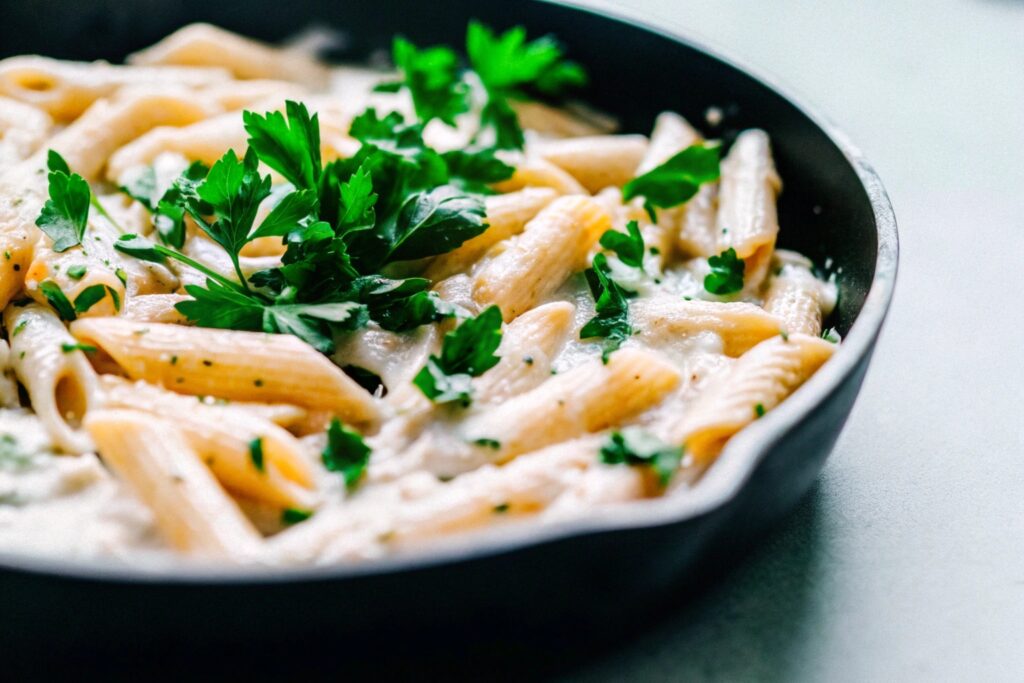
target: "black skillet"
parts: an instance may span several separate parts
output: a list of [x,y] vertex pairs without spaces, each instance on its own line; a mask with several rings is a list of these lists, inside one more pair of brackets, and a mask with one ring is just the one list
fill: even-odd
[[[554,33],[594,77],[584,98],[619,117],[626,131],[648,132],[658,111],[673,109],[727,143],[740,128],[759,127],[769,131],[785,188],[780,201],[781,246],[800,250],[822,265],[829,257],[842,292],[832,323],[846,338],[838,353],[795,396],[735,438],[692,494],[551,527],[522,529],[404,557],[349,567],[313,568],[242,575],[187,570],[156,574],[96,562],[48,561],[0,553],[0,651],[53,653],[58,659],[76,652],[103,652],[115,657],[158,645],[165,656],[173,646],[205,644],[209,653],[233,647],[249,654],[265,646],[290,658],[301,652],[343,653],[352,636],[376,643],[458,632],[461,639],[541,628],[633,629],[626,617],[662,599],[673,588],[734,560],[807,492],[839,434],[861,384],[894,288],[898,240],[893,212],[881,182],[856,149],[820,117],[746,71],[688,41],[652,27],[544,2],[385,0],[347,2],[315,0],[171,1],[22,0],[4,5],[0,27],[0,56],[34,52],[62,58],[117,60],[191,21],[208,21],[260,39],[279,40],[315,23],[341,30],[344,38],[336,58],[359,61],[386,48],[398,32],[421,44],[461,44],[468,19],[477,18],[499,29],[521,23],[534,35]],[[713,105],[725,113],[720,127],[707,125],[704,113]]]

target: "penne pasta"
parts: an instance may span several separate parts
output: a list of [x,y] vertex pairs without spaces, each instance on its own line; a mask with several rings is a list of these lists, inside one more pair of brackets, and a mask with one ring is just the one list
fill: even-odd
[[609,186],[621,187],[634,177],[648,147],[647,137],[636,135],[607,135],[540,142],[535,145],[534,152],[541,158],[568,172],[589,192],[597,192]]
[[104,455],[104,461],[153,511],[157,526],[169,543],[178,550],[201,557],[244,563],[255,561],[260,552],[261,538],[176,428],[164,420],[133,410],[101,410],[90,412],[85,425]]
[[495,246],[474,270],[472,298],[481,306],[497,304],[507,322],[534,306],[562,285],[571,274],[581,269],[584,258],[603,232],[610,227],[610,217],[597,203],[586,197],[572,196],[557,199],[526,225],[523,233]]
[[556,198],[557,193],[550,188],[529,188],[506,194],[487,197],[486,211],[488,226],[486,231],[464,243],[455,249],[434,259],[427,268],[424,275],[433,280],[440,280],[468,269],[477,261],[493,246],[522,232],[528,222]]
[[[103,407],[137,410],[156,416],[177,415],[176,425],[191,447],[225,488],[253,499],[282,507],[290,506],[308,508],[313,506],[313,475],[300,443],[294,436],[273,422],[247,410],[243,404],[209,405],[143,382],[130,383],[112,376],[105,376],[103,384]],[[252,444],[259,440],[263,460],[257,465],[252,462]]]
[[179,392],[235,400],[293,403],[302,406],[324,408],[351,422],[372,423],[379,414],[370,395],[323,356],[293,336],[187,327],[156,323],[143,325],[118,318],[92,318],[77,321],[71,325],[71,333],[81,341],[95,345],[112,357],[130,378],[174,389]]
[[57,316],[48,309],[36,304],[8,306],[4,313],[4,323],[8,331],[11,345],[11,364],[18,379],[25,387],[35,412],[50,438],[57,447],[68,453],[84,453],[93,450],[93,443],[80,424],[87,411],[99,401],[99,387],[96,374],[86,358],[85,353],[76,346],[76,340],[69,334]]
[[822,339],[794,333],[787,338],[777,337],[762,342],[740,357],[730,369],[711,382],[676,427],[674,440],[685,444],[687,452],[694,458],[698,466],[706,465],[715,457],[730,437],[764,413],[771,410],[802,384],[832,355],[837,346]]
[[725,355],[735,357],[743,354],[757,344],[773,336],[786,332],[784,321],[758,306],[747,303],[724,303],[693,300],[689,301],[666,297],[639,300],[632,306],[631,311],[642,336],[658,339],[679,339],[709,332],[716,334],[722,341],[722,351]]
[[196,67],[223,67],[239,79],[275,79],[302,83],[313,86],[323,86],[327,81],[328,73],[326,68],[307,54],[272,47],[207,24],[191,24],[175,32],[156,44],[129,57],[129,63],[142,66],[165,65]]
[[67,62],[36,56],[18,56],[0,61],[0,95],[20,101],[42,110],[58,121],[66,123],[77,118],[97,101],[112,96],[123,88],[159,83],[164,86],[200,87],[227,80],[229,76],[223,69],[173,68],[126,68],[101,62],[89,63]]

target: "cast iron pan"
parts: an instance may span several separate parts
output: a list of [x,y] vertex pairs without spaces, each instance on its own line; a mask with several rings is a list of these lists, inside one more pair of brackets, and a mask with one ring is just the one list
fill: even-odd
[[[781,246],[797,249],[821,264],[830,256],[842,291],[833,323],[846,339],[840,350],[797,394],[734,439],[693,493],[541,530],[525,528],[434,549],[419,555],[351,567],[317,568],[244,575],[188,571],[149,574],[95,562],[48,561],[0,554],[0,646],[7,654],[45,652],[47,657],[22,656],[22,662],[71,662],[84,653],[100,653],[107,662],[131,654],[164,668],[180,660],[168,655],[195,650],[221,654],[227,671],[286,662],[284,672],[313,656],[336,663],[341,675],[367,652],[390,652],[416,641],[456,656],[468,643],[526,633],[590,635],[635,630],[636,616],[702,575],[732,562],[806,493],[832,448],[858,392],[892,294],[897,264],[897,235],[892,208],[876,175],[853,147],[821,119],[751,74],[687,41],[652,28],[585,11],[539,2],[384,0],[342,2],[321,0],[169,1],[24,0],[6,5],[0,27],[0,54],[39,53],[62,58],[118,60],[188,22],[203,21],[274,42],[316,23],[341,30],[345,39],[334,57],[358,61],[387,48],[396,32],[422,44],[461,44],[468,19],[477,18],[500,29],[521,23],[534,35],[554,32],[594,77],[584,99],[620,117],[626,131],[649,132],[655,114],[671,108],[728,143],[739,129],[758,126],[769,132],[785,187],[780,202]],[[704,124],[706,108],[717,105],[726,115],[720,128]]]

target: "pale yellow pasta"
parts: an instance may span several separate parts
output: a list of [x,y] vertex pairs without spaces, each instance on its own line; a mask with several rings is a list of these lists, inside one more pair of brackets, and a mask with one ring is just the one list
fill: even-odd
[[679,222],[677,241],[677,248],[683,256],[707,258],[716,255],[722,251],[719,247],[721,229],[716,224],[719,188],[718,183],[705,183],[699,189],[696,195],[684,206]]
[[688,301],[671,297],[656,297],[636,301],[630,309],[641,336],[653,338],[663,343],[711,331],[722,339],[722,352],[729,356],[739,356],[760,342],[786,331],[783,321],[756,305],[742,302],[727,303],[692,300]]
[[35,303],[22,306],[9,305],[4,313],[4,323],[8,331],[11,347],[11,364],[19,381],[24,385],[31,400],[33,409],[52,440],[59,448],[68,453],[83,453],[92,450],[93,443],[81,426],[82,417],[99,401],[99,388],[97,376],[83,352],[75,346],[76,340],[68,333],[63,324],[51,310]]
[[101,62],[90,63],[61,61],[39,56],[17,56],[0,61],[0,95],[21,101],[43,110],[58,121],[67,122],[76,118],[97,101],[112,95],[122,88],[134,86],[158,84],[165,86],[200,87],[227,80],[229,76],[223,69],[187,68],[128,68]]
[[[303,447],[294,436],[273,422],[248,411],[243,404],[209,405],[143,382],[132,383],[110,375],[103,377],[103,407],[139,410],[157,416],[175,415],[175,425],[186,438],[189,444],[226,488],[256,500],[279,506],[311,507],[313,479],[310,465],[303,455]],[[252,444],[258,440],[263,457],[262,470],[252,462]]]
[[41,146],[51,132],[53,125],[52,118],[43,110],[7,97],[0,97],[0,174],[13,165],[27,158]]
[[738,256],[746,261],[745,281],[747,289],[759,287],[767,272],[779,227],[775,200],[782,186],[773,163],[767,134],[757,129],[745,131],[739,135],[722,163],[716,223],[720,237],[720,249],[733,248]]
[[[459,429],[469,443],[484,439],[497,440],[499,447],[478,449],[480,455],[491,461],[500,462],[559,441],[602,430],[618,424],[658,403],[666,394],[677,386],[680,378],[678,370],[657,353],[638,349],[624,349],[611,356],[607,364],[598,359],[586,362],[567,372],[553,376],[535,388],[470,418]],[[466,463],[457,461],[455,473],[462,470]]]
[[533,307],[557,289],[574,272],[580,270],[591,247],[610,226],[610,216],[592,199],[580,196],[558,198],[526,225],[523,233],[496,245],[474,269],[472,297],[481,307],[496,303],[501,309],[505,320],[509,321]]
[[81,341],[95,345],[112,357],[130,378],[139,379],[183,393],[215,396],[223,399],[290,403],[329,410],[350,422],[367,423],[376,420],[378,412],[371,396],[325,357],[294,336],[179,326],[159,323],[141,324],[118,318],[88,318],[71,323],[71,333]]
[[180,294],[141,294],[128,297],[123,308],[122,315],[126,318],[135,322],[142,322],[184,324],[188,324],[188,319],[174,307],[180,302],[190,300],[188,296]]
[[764,413],[770,411],[808,379],[834,352],[836,345],[822,339],[801,334],[791,334],[788,338],[774,337],[759,344],[739,358],[733,366],[710,383],[674,429],[676,442],[684,443],[688,452],[699,466],[706,464],[715,457],[730,437]]
[[673,112],[662,112],[656,119],[648,147],[636,170],[636,175],[641,175],[664,163],[676,154],[693,145],[701,142],[701,136],[683,117]]
[[313,86],[321,86],[327,83],[328,72],[325,67],[308,54],[273,47],[208,24],[191,24],[171,34],[153,46],[129,56],[128,61],[134,65],[172,65],[196,67],[222,67],[241,79],[273,79],[293,81]]
[[648,139],[640,135],[606,135],[539,142],[530,150],[534,154],[566,171],[590,192],[596,192],[610,186],[621,187],[634,177],[648,147]]
[[242,120],[237,112],[230,112],[181,127],[160,126],[151,130],[116,150],[110,157],[106,167],[106,177],[113,182],[124,182],[125,173],[137,166],[151,165],[158,156],[165,153],[179,154],[189,161],[200,161],[210,166],[230,149],[240,155],[244,154],[247,136]]
[[89,412],[85,425],[101,451],[105,462],[153,512],[157,526],[169,544],[180,551],[200,557],[239,562],[251,562],[260,554],[261,538],[203,463],[178,429],[168,422],[149,414],[132,410],[99,410]]
[[531,187],[550,188],[563,195],[588,194],[587,190],[569,173],[556,165],[546,160],[535,156],[509,155],[502,157],[505,162],[513,166],[515,170],[511,177],[492,186],[495,190],[502,193],[509,193]]
[[480,258],[489,248],[502,241],[522,232],[527,222],[536,216],[539,212],[556,198],[557,194],[554,190],[547,188],[528,188],[516,192],[488,197],[486,201],[486,212],[488,227],[483,233],[467,241],[455,249],[434,259],[427,268],[424,275],[429,278],[436,281],[466,270]]
[[235,111],[245,108],[255,108],[259,110],[262,103],[269,101],[299,100],[308,94],[308,90],[300,85],[292,82],[264,79],[266,80],[248,80],[242,81],[234,80],[214,83],[200,89],[201,96],[215,101],[226,111]]
[[796,262],[789,262],[780,266],[779,271],[770,277],[764,303],[765,310],[779,318],[788,332],[819,336],[822,330],[822,316],[832,310],[831,302],[827,301],[821,283],[806,265]]
[[605,135],[613,132],[616,126],[614,121],[608,117],[591,112],[572,111],[568,109],[560,109],[544,103],[526,100],[513,100],[511,104],[523,128],[537,134],[558,138],[562,138]]
[[16,408],[20,406],[20,401],[17,388],[15,372],[11,360],[11,352],[9,344],[5,341],[0,340],[0,409],[5,409]]
[[574,306],[566,302],[553,302],[530,310],[507,325],[504,331],[501,344],[497,352],[501,359],[497,365],[474,382],[475,396],[479,403],[499,402],[533,388],[551,376],[552,364],[558,352],[563,346],[573,320]]

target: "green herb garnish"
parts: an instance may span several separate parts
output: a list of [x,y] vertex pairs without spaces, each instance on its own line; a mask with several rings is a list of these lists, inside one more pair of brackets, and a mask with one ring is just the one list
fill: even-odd
[[333,418],[327,432],[327,443],[321,455],[323,463],[329,471],[339,472],[343,475],[347,489],[352,490],[357,486],[364,473],[370,458],[371,449],[364,441],[361,435],[345,427],[338,419]]
[[666,486],[680,466],[684,452],[683,448],[669,445],[642,429],[634,427],[628,427],[619,432],[613,432],[607,442],[601,447],[599,455],[602,462],[610,464],[645,465],[651,467],[658,477],[660,484]]
[[65,160],[55,150],[49,150],[47,158],[49,197],[45,203],[35,223],[53,242],[53,250],[59,253],[77,245],[81,244],[87,224],[92,195],[88,183],[79,175],[71,172]]
[[612,230],[608,230],[601,236],[600,241],[601,246],[616,253],[620,261],[629,266],[637,268],[643,268],[644,243],[637,221],[633,220],[626,224],[627,234]]
[[500,344],[501,336],[502,315],[497,306],[491,306],[474,318],[468,318],[456,329],[446,334],[443,340],[440,356],[431,355],[426,364],[414,378],[413,383],[430,399],[436,403],[459,402],[463,407],[471,404],[472,390],[471,379],[481,375],[499,362],[500,358],[494,353]]
[[711,271],[704,279],[704,289],[713,294],[722,296],[733,294],[742,290],[744,285],[744,276],[745,264],[743,260],[738,258],[734,249],[730,248],[718,255],[707,258]]
[[719,176],[720,147],[716,144],[703,143],[691,146],[673,156],[662,164],[632,180],[623,187],[622,194],[625,201],[643,195],[645,207],[652,220],[656,219],[654,207],[669,208],[685,203],[697,193],[701,184],[717,180]]
[[602,362],[607,363],[611,353],[619,348],[632,334],[632,326],[629,320],[627,296],[628,292],[612,279],[606,257],[603,253],[598,253],[593,260],[593,267],[584,272],[595,303],[596,315],[583,326],[580,333],[580,339],[595,338],[603,338]]

